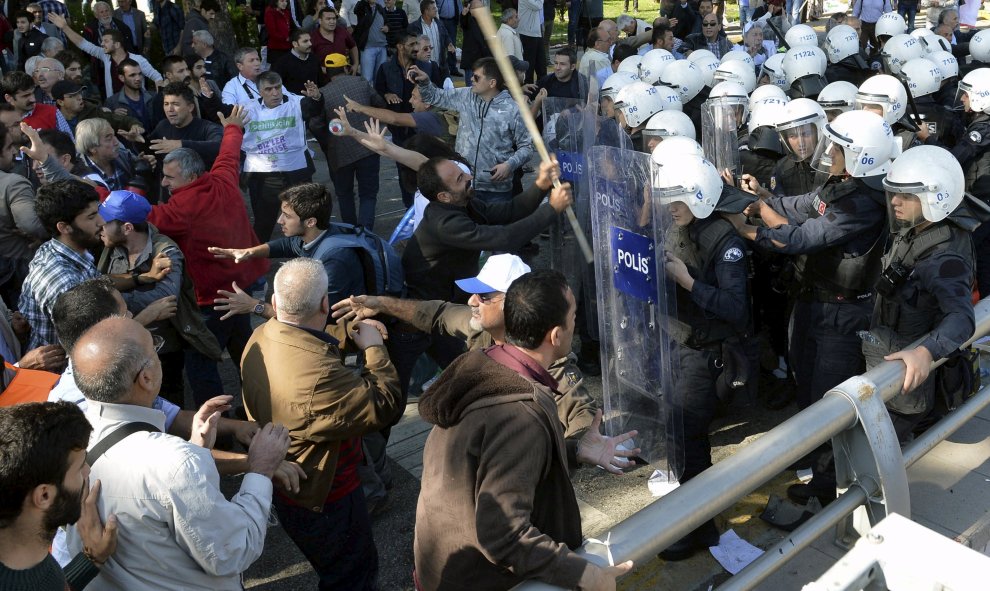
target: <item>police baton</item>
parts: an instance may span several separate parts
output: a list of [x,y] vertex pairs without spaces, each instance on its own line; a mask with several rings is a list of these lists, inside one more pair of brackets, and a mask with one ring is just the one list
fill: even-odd
[[785,36],[781,32],[771,21],[772,16],[765,21],[765,22],[773,31],[776,35],[779,41],[779,45],[783,47],[785,51],[790,49],[789,45],[785,42]]
[[[524,96],[516,74],[509,60],[506,52],[498,38],[493,18],[488,7],[482,6],[471,10],[472,15],[480,27],[507,86],[514,100],[517,104],[520,115],[532,137],[532,141],[543,162],[550,162],[550,157],[538,128]],[[571,206],[567,206],[566,213],[574,233],[575,237],[587,263],[591,264],[594,259],[592,250]],[[556,188],[560,185],[559,179],[554,179],[553,183]]]

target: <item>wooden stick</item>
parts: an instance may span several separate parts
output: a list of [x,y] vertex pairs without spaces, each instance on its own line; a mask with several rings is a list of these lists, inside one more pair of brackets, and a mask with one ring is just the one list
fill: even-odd
[[[493,56],[499,68],[510,93],[517,104],[520,115],[532,138],[532,142],[543,162],[550,162],[550,156],[528,105],[517,76],[497,35],[495,24],[492,16],[487,6],[471,9],[472,15],[482,30]],[[567,206],[566,213],[579,246],[587,263],[591,264],[594,260],[593,252],[571,206]],[[554,186],[558,187],[560,183],[559,179],[554,179]]]

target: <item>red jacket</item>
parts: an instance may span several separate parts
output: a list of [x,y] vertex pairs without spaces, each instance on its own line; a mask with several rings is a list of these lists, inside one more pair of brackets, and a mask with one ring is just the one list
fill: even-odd
[[147,221],[156,226],[161,233],[173,239],[185,255],[186,265],[194,284],[197,301],[200,306],[212,306],[218,289],[232,291],[232,281],[245,289],[268,271],[270,262],[266,259],[253,259],[237,264],[229,259],[216,259],[206,249],[211,246],[230,248],[249,248],[259,244],[248,217],[243,197],[239,187],[239,154],[243,136],[243,129],[228,124],[225,128],[219,153],[212,168],[190,184],[175,190],[167,203],[153,207]]
[[268,35],[268,47],[271,50],[284,51],[292,50],[292,46],[289,37],[291,30],[289,9],[280,10],[274,7],[270,6],[266,8],[264,17],[265,25]]
[[49,129],[57,129],[56,107],[51,105],[43,104],[39,102],[35,106],[30,115],[24,118],[23,121],[36,130]]

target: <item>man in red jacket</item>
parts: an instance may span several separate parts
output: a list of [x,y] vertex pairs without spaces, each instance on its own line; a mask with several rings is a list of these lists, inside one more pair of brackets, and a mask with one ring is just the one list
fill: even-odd
[[[167,203],[153,207],[147,221],[176,242],[185,256],[188,271],[194,283],[196,298],[208,327],[237,366],[251,333],[250,316],[238,315],[221,321],[222,312],[212,310],[217,289],[231,290],[234,282],[243,286],[252,285],[269,270],[268,259],[254,259],[237,265],[232,260],[216,259],[206,251],[209,246],[221,245],[236,248],[249,248],[259,244],[250,222],[239,186],[239,154],[244,132],[244,108],[236,105],[229,117],[219,116],[224,129],[220,150],[211,170],[207,172],[200,156],[190,149],[180,148],[172,151],[164,158],[162,186],[171,189],[171,197]],[[187,353],[186,370],[195,391],[221,393],[223,389],[216,363],[195,351]]]

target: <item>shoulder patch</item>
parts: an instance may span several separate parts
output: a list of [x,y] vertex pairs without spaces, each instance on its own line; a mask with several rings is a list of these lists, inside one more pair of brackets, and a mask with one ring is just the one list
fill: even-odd
[[972,142],[976,143],[980,143],[983,139],[981,133],[978,131],[971,131],[969,134],[969,138]]
[[743,253],[741,249],[737,247],[732,247],[725,251],[723,257],[723,261],[728,262],[735,262],[741,260],[743,257]]

